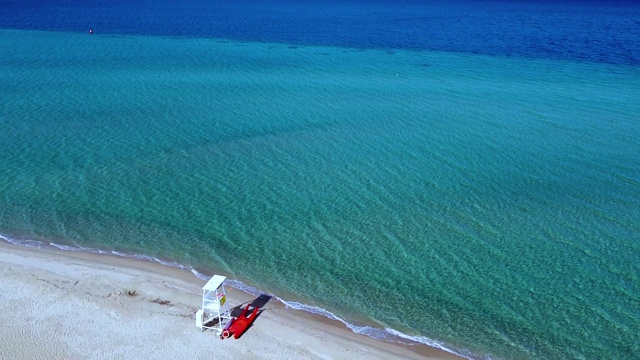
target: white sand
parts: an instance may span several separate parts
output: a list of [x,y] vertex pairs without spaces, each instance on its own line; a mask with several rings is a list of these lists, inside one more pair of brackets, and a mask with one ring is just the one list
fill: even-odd
[[[34,249],[10,244],[0,240],[0,359],[458,359],[449,353],[422,345],[403,345],[379,341],[352,332],[341,324],[307,313],[286,308],[274,298],[266,305],[264,311],[251,328],[239,339],[219,340],[212,331],[200,332],[195,325],[195,313],[200,305],[203,282],[187,271],[146,261],[104,255],[57,250],[52,248]],[[253,296],[232,288],[227,295],[232,306],[254,300]],[[171,301],[169,305],[161,305],[153,300]],[[129,291],[136,291],[136,296],[127,295]]]

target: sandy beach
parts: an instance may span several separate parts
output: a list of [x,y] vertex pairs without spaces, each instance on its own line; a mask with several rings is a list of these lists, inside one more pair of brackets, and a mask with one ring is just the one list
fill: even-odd
[[[212,331],[200,332],[195,325],[195,313],[200,306],[202,281],[188,271],[147,261],[115,256],[59,250],[54,248],[30,248],[0,241],[0,359],[271,359],[457,359],[449,353],[422,345],[406,345],[379,341],[354,333],[340,323],[304,312],[287,308],[275,299],[270,300],[252,327],[239,339],[219,340]],[[255,296],[228,287],[230,304],[234,306],[254,301]]]

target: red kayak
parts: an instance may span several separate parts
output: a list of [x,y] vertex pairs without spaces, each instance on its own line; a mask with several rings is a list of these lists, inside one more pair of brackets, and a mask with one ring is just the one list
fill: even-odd
[[231,335],[233,335],[235,339],[238,339],[248,328],[253,322],[256,318],[259,307],[255,307],[250,315],[247,316],[248,310],[250,305],[247,305],[241,314],[241,315],[236,318],[232,319],[223,332],[221,336],[222,339],[227,338]]

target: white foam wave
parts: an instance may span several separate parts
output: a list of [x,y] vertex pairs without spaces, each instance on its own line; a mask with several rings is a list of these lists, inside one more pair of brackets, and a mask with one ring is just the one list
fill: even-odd
[[[391,328],[385,328],[385,331],[395,336],[412,341],[412,342],[425,344],[429,346],[434,347],[467,359],[473,359],[477,358],[470,353],[463,351],[457,351],[449,348],[440,342],[433,340],[423,336],[418,336],[410,335],[403,333]],[[491,360],[491,357],[484,357],[483,360]]]
[[84,251],[78,247],[63,245],[58,244],[54,243],[50,243],[48,244],[59,249],[67,251]]
[[358,326],[347,321],[339,317],[333,313],[325,309],[315,306],[303,304],[295,301],[289,301],[276,297],[280,301],[288,307],[298,310],[306,311],[315,314],[323,316],[342,323],[354,332],[360,334],[365,335],[378,340],[401,343],[408,345],[414,345],[418,343],[434,347],[453,354],[469,359],[473,359],[470,354],[465,354],[462,352],[456,351],[447,347],[443,344],[437,341],[421,336],[414,336],[406,334],[391,328],[381,329],[369,326]]
[[[296,301],[288,301],[271,294],[288,308],[303,311],[322,316],[335,321],[339,321],[354,332],[360,334],[365,335],[377,340],[400,343],[408,345],[422,344],[437,348],[467,359],[474,359],[473,355],[463,352],[454,350],[437,341],[421,336],[415,336],[406,334],[391,328],[382,329],[369,326],[359,326],[351,323],[337,316],[333,313],[325,309],[316,306],[304,304]],[[141,254],[131,254],[114,251],[106,251],[87,247],[64,245],[53,243],[46,244],[40,241],[28,239],[16,239],[2,235],[0,235],[0,239],[16,245],[39,248],[49,245],[65,251],[80,251],[103,254],[110,254],[123,257],[145,260],[159,263],[163,265],[185,269],[189,270],[196,277],[204,281],[209,280],[211,276],[199,272],[190,266],[186,266],[182,264],[167,261],[150,256]],[[254,287],[245,284],[240,281],[232,279],[226,279],[226,285],[250,294],[256,296],[264,294],[264,292]],[[490,360],[490,358],[485,358],[485,360]]]
[[190,268],[190,270],[194,276],[202,280],[206,281],[211,278],[205,275],[192,268]]
[[0,239],[5,240],[5,241],[16,245],[20,245],[30,247],[41,248],[44,244],[45,243],[39,241],[27,239],[25,240],[21,240],[15,239],[1,235],[0,234]]
[[266,293],[254,287],[245,284],[237,280],[230,279],[226,280],[229,286],[250,294],[254,296],[259,296]]

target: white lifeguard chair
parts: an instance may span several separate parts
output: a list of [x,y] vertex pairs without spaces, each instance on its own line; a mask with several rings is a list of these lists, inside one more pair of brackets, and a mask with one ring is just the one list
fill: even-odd
[[211,329],[215,330],[218,336],[222,333],[226,324],[231,318],[230,311],[227,302],[226,292],[223,284],[227,277],[215,275],[203,286],[202,307],[196,314],[196,325],[202,331],[205,329]]

